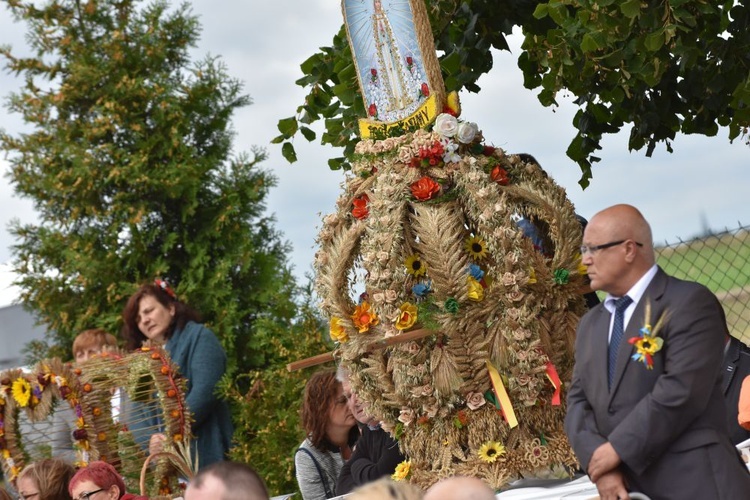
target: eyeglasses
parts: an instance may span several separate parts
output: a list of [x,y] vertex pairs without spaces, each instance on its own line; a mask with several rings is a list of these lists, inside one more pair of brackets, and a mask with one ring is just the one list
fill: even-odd
[[85,492],[81,494],[75,499],[73,500],[90,500],[91,497],[97,493],[104,491],[104,490],[105,489],[101,488],[100,489],[89,492]]
[[[588,253],[594,255],[597,251],[605,249],[619,245],[631,240],[624,239],[626,240],[619,240],[599,245],[591,246],[583,245],[580,247],[581,255]],[[639,242],[634,242],[638,247],[642,247],[644,245]]]

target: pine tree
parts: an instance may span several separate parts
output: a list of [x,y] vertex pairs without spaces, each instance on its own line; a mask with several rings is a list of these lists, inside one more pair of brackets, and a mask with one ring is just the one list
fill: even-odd
[[296,287],[287,265],[287,246],[265,212],[265,198],[276,179],[258,166],[266,157],[262,148],[235,155],[232,151],[233,132],[230,121],[235,110],[251,103],[240,82],[230,77],[219,58],[191,62],[188,51],[196,43],[200,26],[186,4],[174,9],[161,0],[145,5],[138,0],[54,0],[45,3],[4,0],[17,22],[27,23],[32,57],[16,57],[9,46],[0,50],[6,69],[24,77],[25,85],[8,99],[8,110],[21,114],[28,129],[22,134],[0,133],[0,146],[7,154],[11,167],[10,178],[18,194],[33,199],[39,218],[39,224],[14,224],[11,229],[18,242],[14,247],[14,265],[24,302],[52,332],[46,349],[33,352],[38,357],[54,354],[67,358],[71,340],[80,330],[96,326],[117,333],[124,303],[138,285],[162,276],[174,284],[180,298],[203,313],[206,323],[218,334],[228,352],[231,368],[244,372],[265,366],[269,339],[254,329],[259,317],[287,325],[294,316]]

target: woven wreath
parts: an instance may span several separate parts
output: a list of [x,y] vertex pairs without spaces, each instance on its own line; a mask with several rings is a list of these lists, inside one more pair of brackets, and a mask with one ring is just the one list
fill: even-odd
[[[575,327],[585,307],[581,293],[584,283],[579,251],[582,230],[566,194],[529,155],[510,155],[499,148],[486,146],[476,125],[442,113],[432,128],[378,141],[363,140],[356,147],[351,176],[347,178],[335,212],[325,217],[318,238],[320,248],[316,256],[316,288],[342,363],[352,372],[352,385],[376,418],[396,437],[409,460],[400,467],[397,479],[408,479],[425,488],[442,477],[460,474],[478,476],[497,489],[517,478],[568,474],[577,464],[563,430],[564,409],[563,381],[571,380]],[[422,338],[383,349],[383,340],[418,329],[429,330]]]
[[[126,481],[126,485],[130,491],[138,491],[143,481],[147,486],[143,493],[149,496],[171,496],[180,493],[178,475],[190,477],[192,466],[189,450],[191,421],[185,399],[185,380],[179,376],[178,370],[162,346],[149,344],[123,357],[109,356],[95,358],[84,365],[81,378],[111,390],[120,387],[123,392],[123,402],[119,422],[109,419],[108,440],[118,452],[118,468]],[[169,453],[155,462],[155,466],[142,469],[147,456],[142,443],[138,445],[129,426],[128,420],[136,417],[127,410],[135,404],[149,404],[158,415],[162,428],[152,432],[163,432],[167,438],[165,449]],[[171,455],[179,458],[178,463],[167,458]]]
[[[26,463],[52,454],[49,446],[32,449],[32,443],[50,441],[47,435],[24,436],[24,432],[34,435],[39,431],[31,425],[19,425],[19,415],[23,412],[27,423],[50,422],[52,418],[70,415],[76,454],[75,465],[81,467],[94,460],[105,460],[117,468],[125,478],[129,490],[134,491],[140,486],[143,474],[149,496],[169,496],[180,493],[177,475],[190,476],[192,467],[188,450],[190,443],[190,417],[184,398],[185,383],[162,347],[149,345],[129,354],[104,353],[75,368],[56,359],[42,361],[29,373],[14,369],[0,373],[0,447],[4,475],[13,482]],[[112,393],[119,387],[123,401],[144,401],[154,405],[160,417],[167,440],[166,450],[179,460],[161,459],[142,473],[142,466],[147,459],[146,452],[135,441],[127,425],[128,416],[121,413],[118,421],[112,413]],[[68,405],[73,411],[56,413],[62,405]]]
[[[35,424],[49,422],[57,408],[69,407],[72,411],[73,445],[76,453],[75,464],[81,467],[106,455],[106,440],[95,425],[93,409],[100,406],[98,401],[101,394],[90,385],[79,381],[79,371],[55,359],[39,363],[29,374],[19,369],[12,369],[0,373],[0,438],[0,450],[5,477],[14,482],[18,474],[27,463],[50,454],[51,450],[47,436],[37,435]],[[25,439],[22,433],[23,426],[30,435]]]

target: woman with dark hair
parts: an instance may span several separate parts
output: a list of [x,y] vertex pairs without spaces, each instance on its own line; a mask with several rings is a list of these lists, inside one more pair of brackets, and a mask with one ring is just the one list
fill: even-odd
[[75,468],[64,460],[53,458],[48,458],[33,462],[25,467],[19,474],[16,480],[16,488],[19,494],[20,498],[32,500],[72,500],[67,490],[67,485],[75,472]]
[[350,458],[353,446],[359,435],[355,419],[348,406],[341,382],[336,379],[335,372],[326,370],[315,373],[306,384],[301,411],[301,423],[307,437],[295,454],[296,477],[303,500],[321,500],[334,497],[336,482],[344,462]]
[[68,491],[74,500],[84,499],[89,500],[148,500],[148,497],[127,493],[123,479],[113,466],[103,461],[94,461],[87,466],[82,468],[77,471],[68,484]]
[[[186,402],[192,416],[193,452],[197,448],[198,462],[201,467],[223,460],[230,447],[233,429],[228,405],[215,394],[217,384],[226,371],[226,354],[214,333],[199,322],[200,318],[197,312],[178,300],[176,295],[166,282],[157,279],[154,284],[144,284],[130,298],[123,312],[123,334],[130,350],[140,348],[146,340],[165,344],[165,349],[182,374],[187,379]],[[143,418],[142,414],[147,412],[147,405],[135,403],[133,413],[126,421],[137,442],[142,446],[148,443],[150,452],[154,453],[162,449],[165,436],[160,433],[152,434],[149,429],[158,428],[160,422],[155,422],[153,418]]]

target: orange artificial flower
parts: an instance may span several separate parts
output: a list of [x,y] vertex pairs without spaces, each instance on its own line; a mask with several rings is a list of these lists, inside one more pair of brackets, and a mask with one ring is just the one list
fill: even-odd
[[363,194],[353,200],[352,215],[357,219],[362,220],[368,217],[369,213],[369,209],[368,205],[369,201],[367,194]]
[[510,180],[508,176],[508,172],[503,168],[498,165],[493,168],[490,175],[492,180],[497,183],[504,186],[509,184]]
[[411,184],[410,187],[412,194],[418,201],[426,201],[432,199],[440,190],[440,185],[430,177],[424,176],[417,181]]
[[376,314],[371,310],[371,306],[367,301],[363,301],[360,305],[356,306],[355,310],[351,317],[356,328],[358,329],[359,333],[363,333],[369,330],[370,326],[374,326],[378,324],[379,320]]

